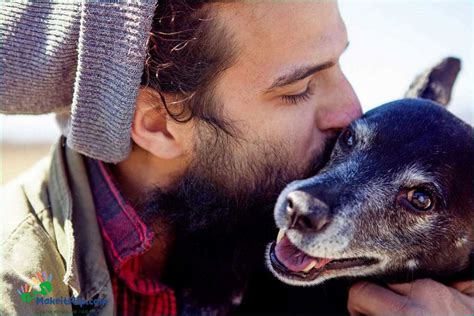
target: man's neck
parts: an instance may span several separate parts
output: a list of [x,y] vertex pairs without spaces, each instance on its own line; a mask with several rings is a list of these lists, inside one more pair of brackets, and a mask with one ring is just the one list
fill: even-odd
[[[175,178],[176,173],[174,169],[180,162],[161,161],[161,166],[157,166],[158,162],[149,157],[145,151],[135,148],[127,159],[115,165],[111,165],[110,169],[119,186],[120,191],[123,195],[134,208],[138,215],[142,214],[147,198],[148,188],[158,187],[162,188],[171,185]],[[174,241],[174,236],[171,227],[157,218],[150,224],[155,236],[151,249],[141,257],[142,265],[139,273],[144,277],[153,279],[159,281],[162,277],[169,254]]]

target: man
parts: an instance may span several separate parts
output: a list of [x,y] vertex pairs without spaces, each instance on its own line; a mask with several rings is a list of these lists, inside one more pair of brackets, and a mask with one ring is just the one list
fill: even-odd
[[[272,292],[271,283],[253,283],[259,278],[264,245],[274,236],[271,207],[279,191],[291,180],[309,176],[321,167],[338,132],[361,114],[360,103],[340,68],[339,59],[348,44],[347,32],[334,2],[285,3],[200,3],[191,5],[171,1],[157,8],[141,88],[137,97],[131,133],[133,148],[128,158],[115,165],[88,158],[62,146],[63,138],[54,151],[52,161],[45,161],[48,176],[41,170],[26,177],[43,180],[21,185],[15,183],[4,189],[5,211],[16,213],[8,218],[8,227],[2,241],[2,295],[7,301],[1,305],[3,313],[70,312],[80,310],[102,314],[152,315],[157,314],[218,314],[256,312],[247,301],[255,298],[254,286],[264,288],[266,293],[256,293],[257,301]],[[351,288],[347,307],[352,314],[472,314],[472,298],[463,293],[471,283],[459,283],[454,289],[427,279],[411,283],[384,287],[362,282]],[[28,280],[32,267],[46,269],[57,279],[52,292],[57,296],[73,296],[88,300],[100,298],[109,302],[104,307],[91,304],[80,306],[26,305],[18,299],[16,290],[20,283]],[[313,296],[309,312],[317,313],[324,302]],[[283,287],[283,294],[293,295],[291,288]],[[288,305],[287,313],[297,310],[298,306]],[[260,311],[270,311],[273,307],[266,305]],[[13,207],[21,207],[27,211],[18,212]]]

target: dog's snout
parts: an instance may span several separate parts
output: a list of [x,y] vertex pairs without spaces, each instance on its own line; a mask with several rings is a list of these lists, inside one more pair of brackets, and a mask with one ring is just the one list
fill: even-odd
[[329,208],[326,204],[307,193],[302,191],[293,191],[287,195],[287,203],[286,214],[289,221],[289,229],[295,229],[306,232],[316,232],[320,231],[330,223],[330,216]]

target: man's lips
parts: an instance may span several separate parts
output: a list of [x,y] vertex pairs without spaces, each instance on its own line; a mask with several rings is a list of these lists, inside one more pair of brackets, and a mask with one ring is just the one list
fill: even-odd
[[363,257],[361,258],[353,258],[335,259],[312,257],[300,250],[290,242],[289,238],[284,233],[284,231],[280,231],[277,238],[277,241],[272,244],[270,250],[270,260],[274,269],[281,274],[302,280],[311,281],[318,277],[322,272],[330,270],[337,270],[361,266],[365,266],[375,264],[379,260],[372,258]]

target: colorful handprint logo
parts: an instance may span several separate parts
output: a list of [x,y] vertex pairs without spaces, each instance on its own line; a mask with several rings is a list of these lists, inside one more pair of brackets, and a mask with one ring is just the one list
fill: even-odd
[[[25,283],[24,285],[20,287],[17,291],[20,296],[22,301],[28,303],[32,301],[35,297],[40,296],[47,296],[52,290],[52,278],[53,278],[52,274],[48,274],[45,272],[37,272],[36,275],[32,278],[33,286]],[[40,290],[35,290],[38,289]]]

